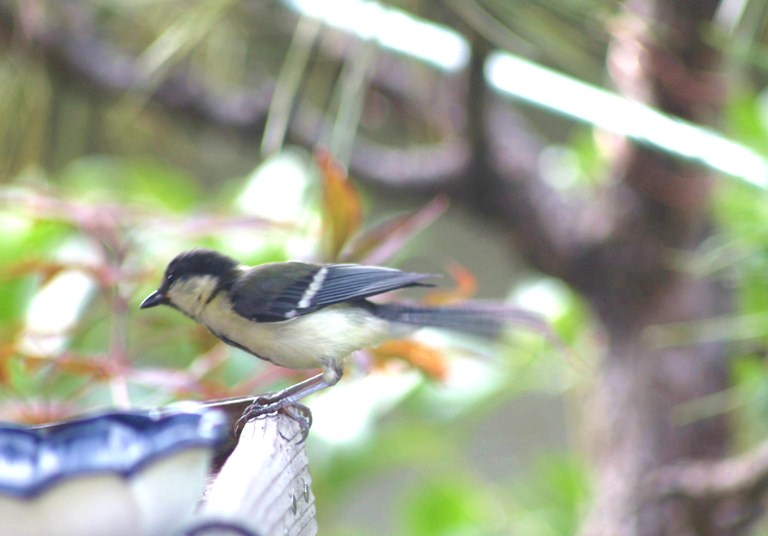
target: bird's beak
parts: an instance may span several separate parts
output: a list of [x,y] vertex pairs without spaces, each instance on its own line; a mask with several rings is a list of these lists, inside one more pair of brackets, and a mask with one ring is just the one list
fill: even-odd
[[141,303],[140,308],[143,309],[154,307],[160,305],[167,304],[168,300],[165,294],[159,291],[155,291],[155,292],[151,294]]

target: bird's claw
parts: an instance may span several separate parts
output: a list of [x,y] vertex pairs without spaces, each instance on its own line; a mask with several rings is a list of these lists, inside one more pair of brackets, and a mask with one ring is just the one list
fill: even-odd
[[[280,411],[299,425],[300,431],[300,436],[299,443],[303,443],[307,438],[313,421],[313,417],[310,409],[305,405],[298,403],[294,403],[284,406]],[[294,438],[283,437],[287,442]]]
[[[309,408],[304,405],[286,398],[281,398],[268,395],[256,398],[252,404],[247,407],[238,421],[237,426],[273,415],[281,413],[285,415],[298,424],[300,428],[301,436],[299,443],[303,443],[307,438],[312,422],[312,414]],[[281,437],[288,441],[294,439],[283,436],[281,432]]]

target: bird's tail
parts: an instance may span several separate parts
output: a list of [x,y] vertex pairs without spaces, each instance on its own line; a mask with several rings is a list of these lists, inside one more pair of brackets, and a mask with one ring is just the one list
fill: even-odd
[[559,341],[545,318],[531,311],[499,303],[474,301],[455,306],[433,307],[399,304],[375,304],[375,314],[387,320],[414,326],[439,328],[467,333],[487,338],[498,338],[500,334],[511,326],[520,326],[530,329],[543,335],[552,342]]

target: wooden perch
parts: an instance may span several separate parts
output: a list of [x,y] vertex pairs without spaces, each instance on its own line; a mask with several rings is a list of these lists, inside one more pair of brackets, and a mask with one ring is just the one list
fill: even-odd
[[317,533],[314,499],[304,443],[300,441],[302,436],[302,430],[296,421],[282,414],[246,423],[240,434],[236,446],[209,487],[199,511],[199,520],[212,519],[246,527],[259,535],[312,536]]

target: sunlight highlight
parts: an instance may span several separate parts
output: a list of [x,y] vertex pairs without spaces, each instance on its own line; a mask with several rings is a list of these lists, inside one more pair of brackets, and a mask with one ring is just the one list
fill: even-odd
[[26,316],[26,327],[18,348],[25,353],[38,356],[52,356],[64,350],[71,336],[71,331],[77,324],[79,318],[92,293],[95,289],[95,284],[91,278],[79,270],[66,270],[57,275],[36,294],[32,300]]
[[716,170],[742,179],[761,188],[768,188],[768,163],[757,153],[710,130],[663,114],[650,107],[574,79],[505,53],[492,54],[486,65],[486,76],[494,87],[509,95],[578,119],[598,127],[617,133],[693,160],[697,160]]
[[[379,416],[386,414],[422,383],[422,377],[417,371],[408,371],[396,374],[375,373],[362,377],[347,378],[335,386],[331,391],[321,393],[311,398],[308,402],[314,417],[312,431],[313,437],[327,443],[354,443],[368,438]],[[345,415],[343,420],[338,419],[338,415]]]
[[311,182],[309,176],[307,158],[287,150],[272,155],[256,168],[248,178],[244,189],[237,199],[237,206],[243,213],[273,221],[289,223],[301,220],[306,211],[305,199]]
[[286,0],[287,5],[304,15],[320,20],[330,26],[356,35],[364,39],[371,39],[378,42],[385,48],[416,58],[447,72],[456,72],[467,66],[469,55],[469,47],[465,40],[455,31],[416,18],[400,10],[384,6],[375,1],[357,0]]

